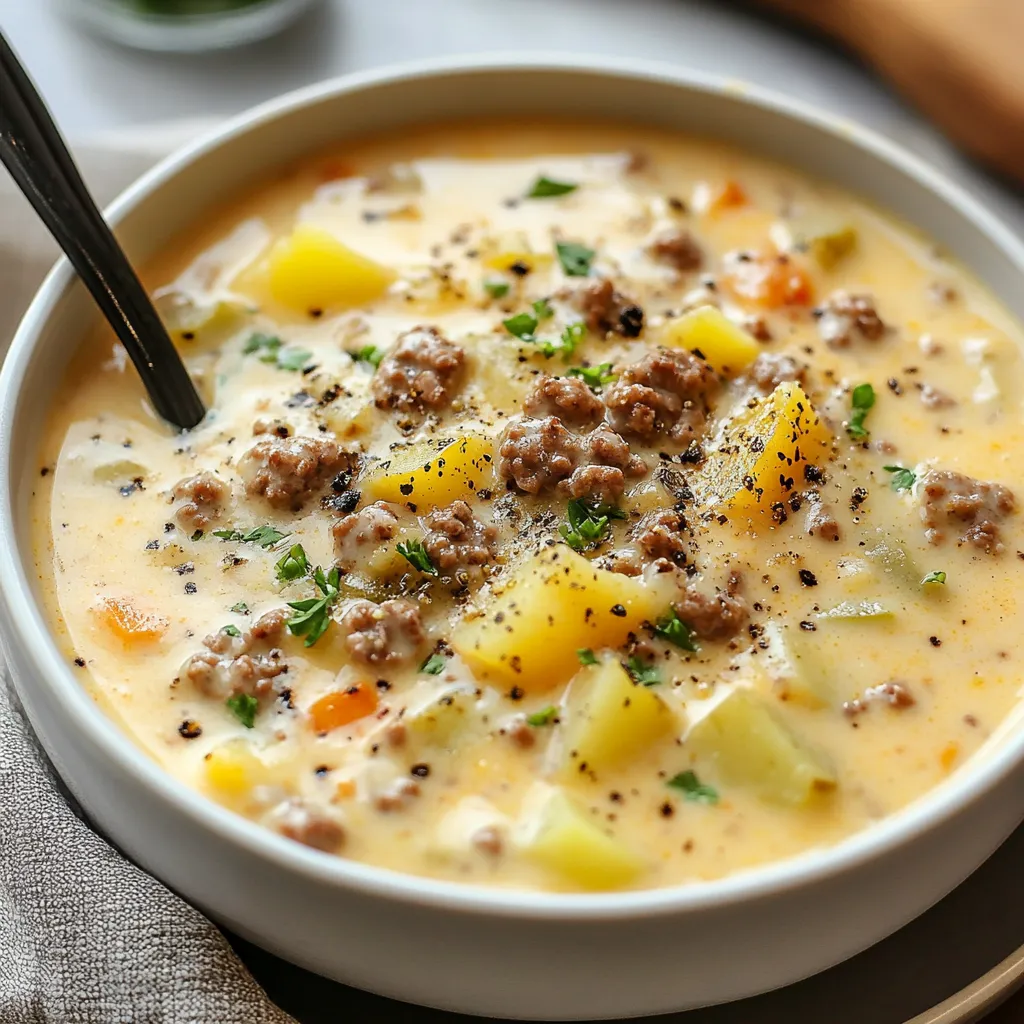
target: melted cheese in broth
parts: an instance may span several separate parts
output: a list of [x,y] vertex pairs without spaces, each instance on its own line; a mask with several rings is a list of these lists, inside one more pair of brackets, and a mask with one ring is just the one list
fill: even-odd
[[176,436],[154,416],[122,349],[102,330],[83,347],[52,411],[34,500],[38,563],[55,629],[95,700],[163,767],[224,806],[326,852],[432,877],[541,889],[652,887],[711,878],[838,840],[901,808],[963,765],[1019,701],[1021,526],[1013,495],[1021,493],[1021,330],[971,277],[906,228],[840,192],[726,148],[631,127],[511,124],[442,126],[356,144],[301,165],[191,228],[145,275],[211,408],[194,432]]

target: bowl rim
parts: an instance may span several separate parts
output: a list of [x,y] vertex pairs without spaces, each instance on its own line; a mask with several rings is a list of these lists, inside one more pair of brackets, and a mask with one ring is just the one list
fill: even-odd
[[[186,817],[218,839],[315,883],[355,890],[363,895],[448,911],[489,914],[509,918],[574,921],[650,917],[728,907],[819,883],[866,864],[932,831],[990,791],[1024,762],[1024,730],[988,754],[976,755],[948,779],[899,810],[835,843],[714,879],[657,888],[607,893],[563,893],[481,886],[422,877],[310,850],[218,805],[162,768],[88,696],[56,644],[28,581],[32,558],[15,544],[16,492],[11,456],[18,396],[35,346],[52,311],[75,277],[63,257],[48,274],[20,323],[0,373],[0,597],[6,613],[4,628],[19,636],[35,677],[14,685],[45,687],[73,715],[84,739],[116,769],[137,779],[164,808]],[[416,80],[482,72],[495,74],[576,72],[658,83],[696,93],[723,95],[816,129],[824,140],[842,137],[936,196],[980,230],[1024,274],[1024,242],[959,185],[880,133],[804,102],[754,84],[661,61],[640,61],[592,55],[524,52],[450,56],[406,62],[340,76],[284,94],[237,115],[168,156],[129,187],[104,212],[113,225],[196,159],[270,123],[317,102],[390,84],[413,86]]]

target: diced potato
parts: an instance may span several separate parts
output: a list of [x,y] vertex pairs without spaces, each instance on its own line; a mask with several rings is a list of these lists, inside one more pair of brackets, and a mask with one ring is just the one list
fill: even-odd
[[419,708],[406,713],[402,720],[411,743],[418,742],[440,748],[449,749],[458,739],[459,735],[472,717],[477,698],[476,691],[470,687],[462,685],[452,687]]
[[676,717],[654,690],[635,683],[617,661],[611,660],[583,668],[573,677],[560,716],[555,774],[564,779],[590,777],[590,771],[598,773],[615,768],[673,734],[679,726]]
[[377,696],[375,687],[365,683],[357,683],[348,688],[327,694],[316,701],[309,709],[310,720],[314,730],[319,733],[325,733],[344,726],[372,714],[377,706]]
[[771,692],[781,699],[798,703],[811,708],[819,708],[831,705],[835,699],[835,689],[832,668],[825,663],[819,643],[797,629],[781,626],[770,619],[764,626],[763,640],[768,643],[761,664]]
[[162,616],[142,611],[127,599],[107,597],[102,600],[96,610],[102,624],[116,637],[126,644],[152,642],[162,637],[168,626],[167,619]]
[[526,558],[510,576],[501,591],[491,596],[477,617],[463,619],[454,630],[450,643],[478,677],[503,682],[530,692],[541,692],[566,682],[579,668],[577,648],[619,647],[646,620],[652,620],[664,611],[665,601],[658,591],[639,580],[600,569],[564,545],[558,545]]
[[438,443],[430,440],[395,449],[388,460],[371,467],[368,473],[359,483],[367,499],[414,504],[418,512],[450,504],[453,500],[470,498],[478,491],[492,486],[494,442],[489,438],[479,435],[470,435],[451,441]]
[[233,806],[245,804],[249,799],[254,787],[271,784],[276,781],[274,772],[256,753],[249,742],[243,739],[233,739],[219,746],[209,753],[203,763],[204,783],[218,800]]
[[755,339],[746,331],[734,323],[713,305],[703,305],[669,321],[663,326],[659,339],[660,343],[666,346],[698,351],[716,371],[726,376],[733,376],[750,364],[758,356],[759,346]]
[[290,236],[276,245],[270,255],[270,289],[275,300],[291,308],[304,312],[314,309],[357,307],[373,301],[382,295],[396,277],[391,270],[350,249],[325,230],[308,225],[298,225]]
[[902,543],[894,538],[889,537],[881,539],[863,552],[865,558],[879,569],[883,576],[898,584],[917,588],[924,574],[917,563],[913,560]]
[[819,757],[802,746],[765,700],[749,689],[739,688],[732,691],[709,712],[692,726],[686,738],[686,746],[700,758],[713,763],[726,783],[751,787],[766,799],[791,804],[805,804],[814,792],[830,790],[836,785],[835,773]]
[[718,504],[739,512],[768,512],[772,505],[802,487],[804,466],[823,462],[829,454],[832,436],[798,383],[785,382],[778,385],[771,395],[752,407],[746,408],[726,426],[723,443],[709,455],[702,473],[693,478],[698,495],[706,504]]
[[534,812],[520,845],[523,854],[578,887],[589,890],[608,890],[624,887],[645,871],[646,865],[640,855],[618,839],[610,837],[560,790],[552,790]]

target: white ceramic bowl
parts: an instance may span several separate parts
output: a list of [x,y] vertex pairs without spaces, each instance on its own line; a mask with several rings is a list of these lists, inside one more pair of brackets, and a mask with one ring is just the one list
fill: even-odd
[[[51,638],[34,580],[27,514],[41,425],[76,339],[94,312],[66,262],[50,274],[21,326],[0,377],[0,585],[4,650],[33,725],[69,787],[95,821],[129,856],[233,930],[288,959],[341,981],[407,1000],[470,1013],[538,1019],[601,1018],[663,1012],[734,999],[795,981],[854,954],[918,915],[974,870],[1024,817],[1024,728],[1007,726],[947,782],[904,810],[835,846],[712,882],[653,891],[591,895],[519,893],[429,881],[319,854],[234,816],[164,774],[90,701]],[[563,58],[449,60],[355,76],[300,91],[243,116],[155,168],[108,211],[130,256],[144,262],[184,226],[279,165],[346,136],[447,117],[530,113],[632,119],[728,140],[842,184],[917,224],[984,278],[1017,315],[1024,318],[1024,246],[963,192],[881,137],[754,88],[665,67]]]

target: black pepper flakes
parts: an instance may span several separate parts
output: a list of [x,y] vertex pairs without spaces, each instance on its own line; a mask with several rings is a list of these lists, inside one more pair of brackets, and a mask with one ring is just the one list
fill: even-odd
[[814,573],[807,569],[800,569],[798,573],[801,584],[807,587],[813,587],[818,585],[818,582]]
[[933,647],[937,647],[941,646],[942,641],[938,637],[933,635],[929,637],[929,642]]
[[511,700],[516,701],[522,700],[525,695],[525,691],[518,686],[513,686],[508,695]]
[[424,763],[416,763],[410,770],[410,774],[417,778],[426,779],[430,774],[430,768],[428,764]]
[[197,593],[197,587],[195,583],[191,581],[186,583],[184,590],[185,594],[189,595],[193,595]]
[[75,665],[80,668],[84,668],[86,664],[85,658],[80,657],[75,657],[74,662]]
[[187,740],[198,738],[202,733],[202,729],[198,722],[190,719],[185,719],[179,725],[177,730],[180,736]]
[[617,617],[624,617],[628,614],[626,608],[621,604],[613,605],[610,610],[611,614]]

